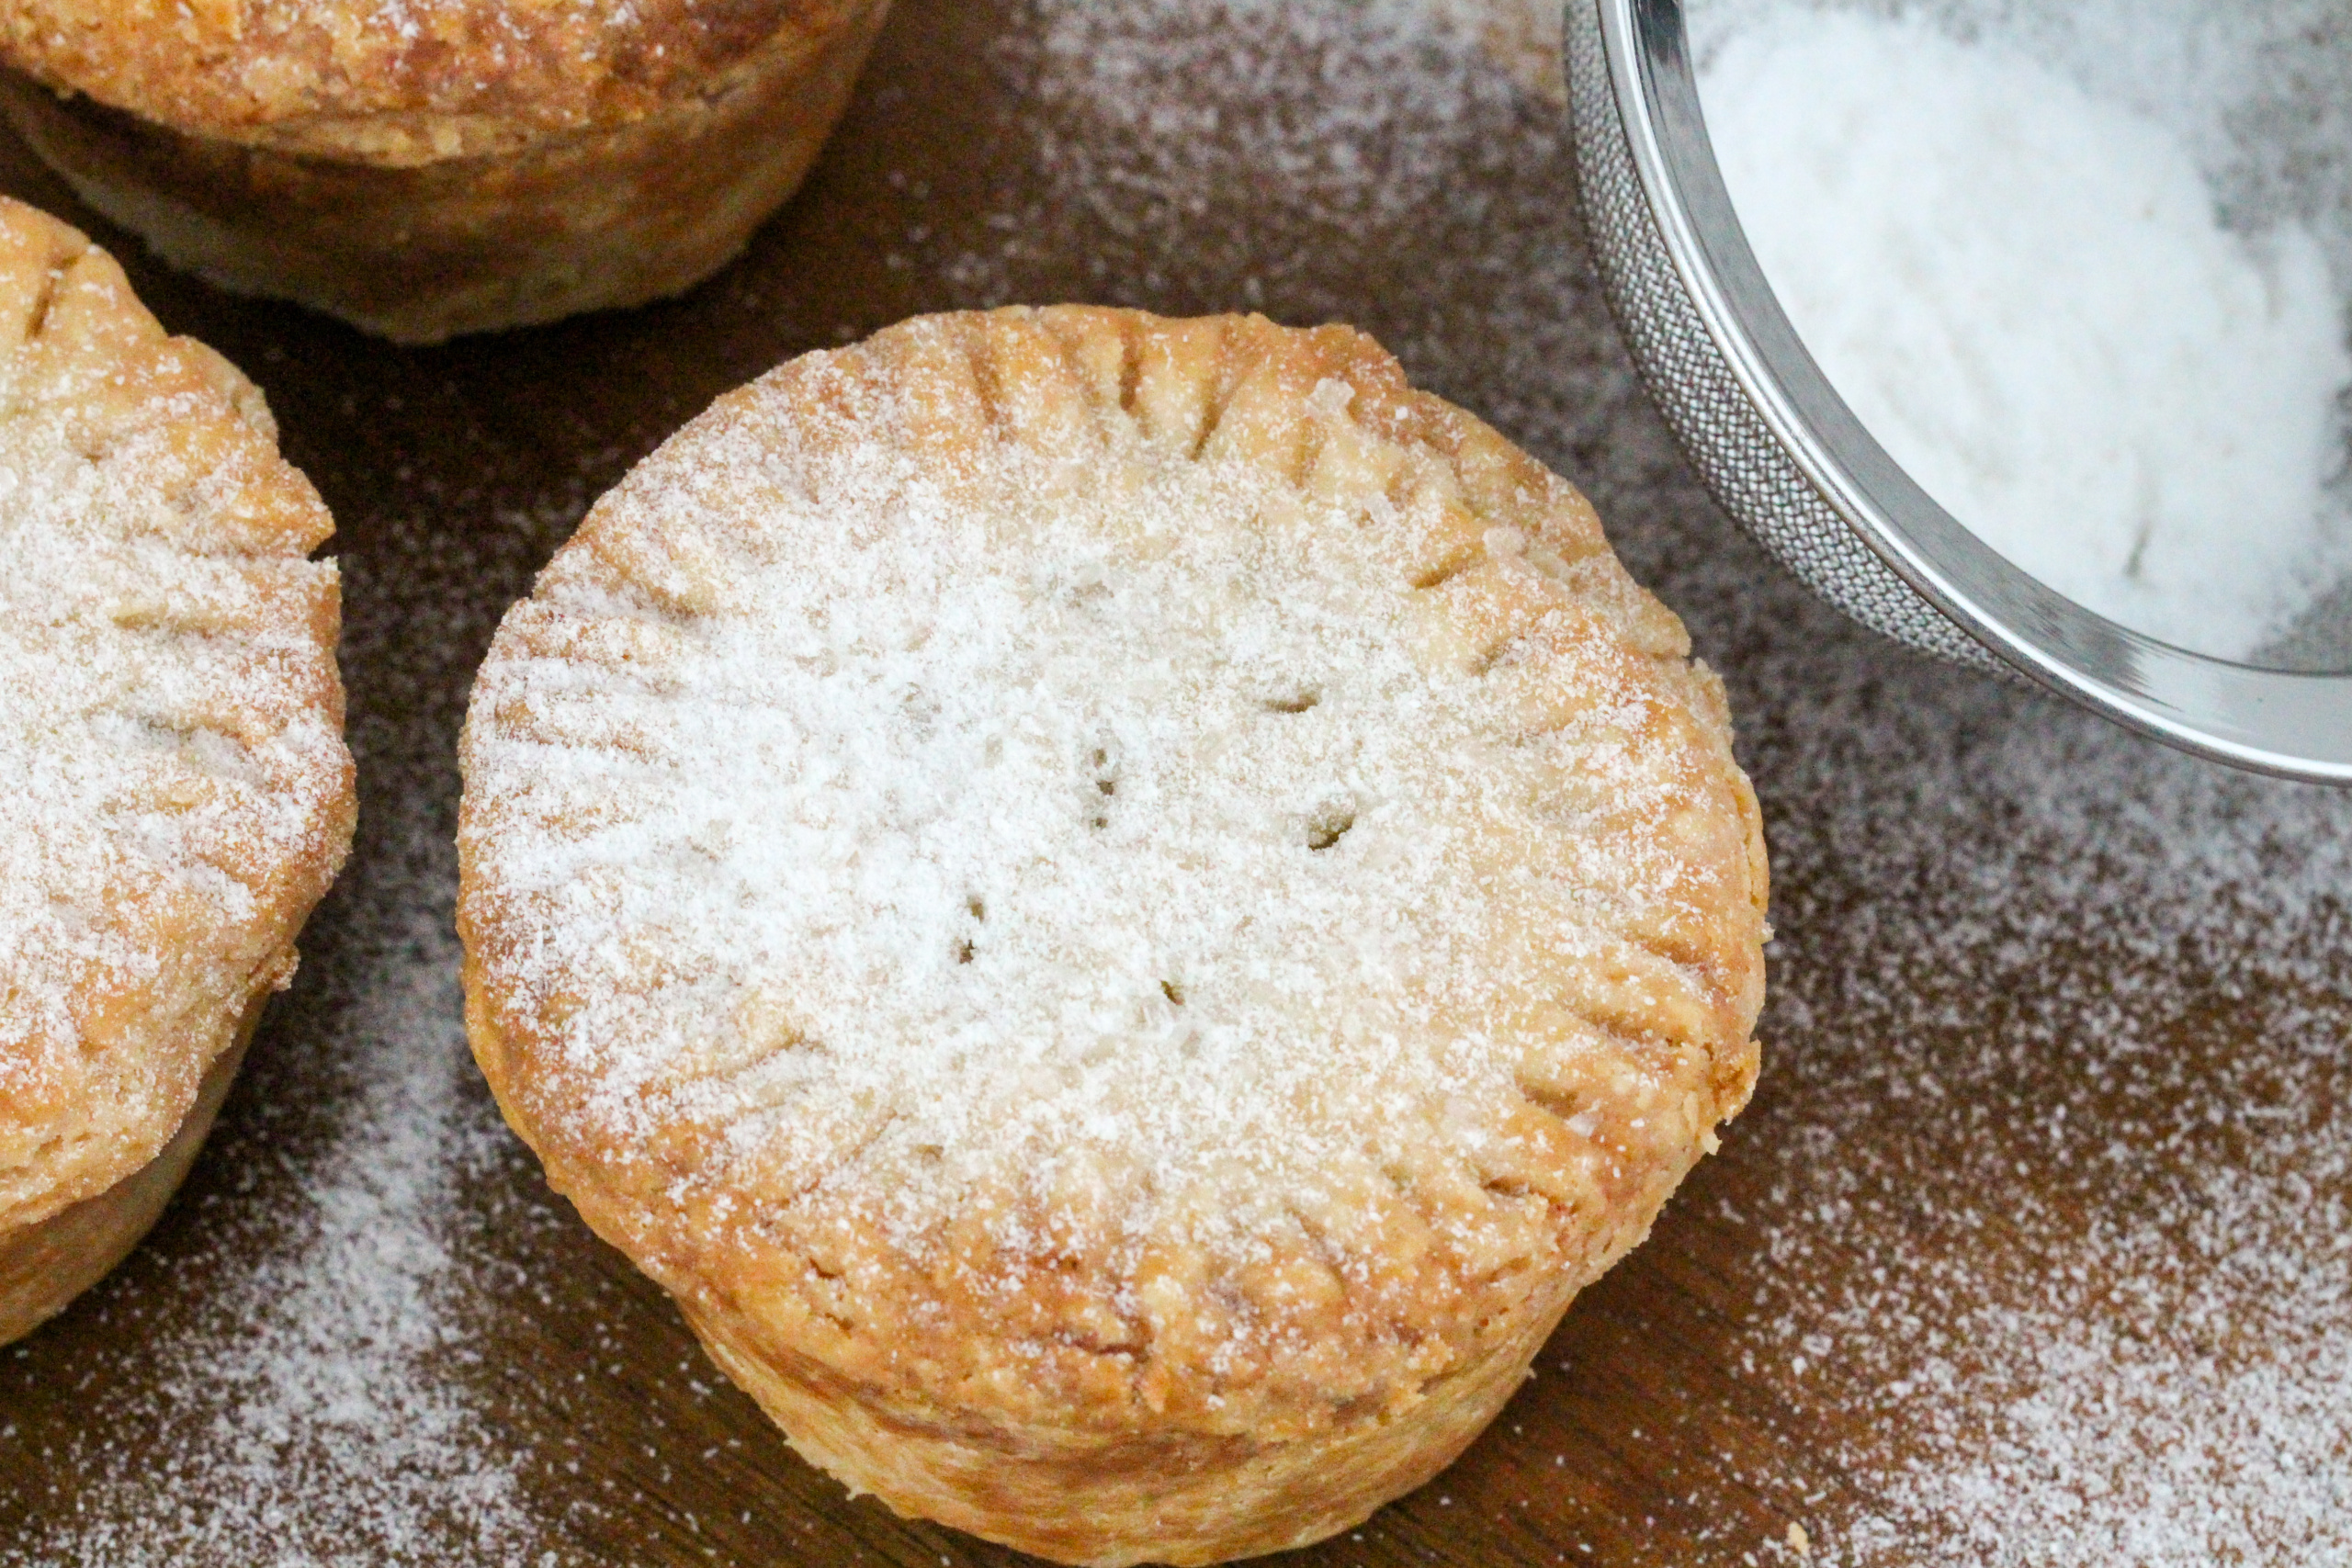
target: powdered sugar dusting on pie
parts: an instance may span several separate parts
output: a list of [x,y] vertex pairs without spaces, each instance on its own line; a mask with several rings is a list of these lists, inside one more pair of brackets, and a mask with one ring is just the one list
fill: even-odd
[[129,1173],[175,1128],[194,1085],[255,984],[281,980],[294,928],[323,888],[349,832],[349,774],[334,663],[335,572],[304,554],[327,531],[323,508],[277,457],[256,395],[206,350],[164,338],[105,255],[28,208],[0,210],[0,1220],[29,1220]]
[[[1171,433],[1129,364],[1124,410],[1058,400],[1053,376],[982,364],[998,429],[944,445],[926,432],[975,396],[951,327],[917,325],[895,383],[812,359],[722,404],[611,496],[507,624],[473,698],[468,748],[469,907],[506,1005],[552,1019],[560,1071],[583,1084],[575,1111],[607,1134],[640,1143],[692,1127],[696,1174],[876,1214],[911,1241],[984,1194],[1019,1194],[996,1221],[1000,1244],[1039,1227],[1135,1236],[1172,1228],[1242,1251],[1361,1186],[1440,1165],[1476,1186],[1522,1157],[1498,1131],[1526,1095],[1530,1053],[1624,1055],[1616,1036],[1691,1030],[1690,1049],[1743,1047],[1743,985],[1690,935],[1735,904],[1753,951],[1755,906],[1717,861],[1724,755],[1657,718],[1656,660],[1628,647],[1661,613],[1566,525],[1549,537],[1471,514],[1442,465],[1353,421],[1356,387],[1325,377],[1306,397],[1304,422],[1242,429],[1249,403]],[[1306,455],[1303,479],[1267,458],[1285,443]]]

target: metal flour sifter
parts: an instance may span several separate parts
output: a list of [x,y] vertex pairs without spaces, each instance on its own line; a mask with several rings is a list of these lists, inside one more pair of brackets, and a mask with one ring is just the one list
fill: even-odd
[[2352,785],[2352,674],[2254,668],[2174,648],[2086,611],[1999,557],[1935,502],[1882,449],[1831,386],[1788,322],[1746,241],[1708,141],[1681,0],[1570,0],[1565,31],[1568,116],[1589,232],[1609,301],[1648,388],[1701,476],[1724,509],[1814,590],[1861,623],[1911,647],[1965,666],[2030,679],[2156,739],[2229,763],[2290,777]]

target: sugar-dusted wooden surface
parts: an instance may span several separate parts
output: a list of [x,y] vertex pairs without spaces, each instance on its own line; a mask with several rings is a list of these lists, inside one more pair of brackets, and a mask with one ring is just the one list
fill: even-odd
[[1592,492],[1634,570],[1678,608],[1730,685],[1773,840],[1778,940],[1760,1093],[1637,1253],[1578,1302],[1504,1418],[1446,1475],[1298,1564],[2317,1562],[2352,1560],[2352,798],[2234,777],[2146,746],[2036,695],[1931,667],[1847,626],[1758,556],[1705,500],[1640,396],[1587,272],[1555,115],[1473,48],[1428,41],[1399,0],[1365,14],[1322,3],[1216,15],[1201,4],[902,0],[848,123],[805,192],[731,271],[679,303],[432,352],[394,351],[291,310],[229,299],[152,265],[6,142],[0,186],[74,217],[120,253],[165,322],[215,344],[260,380],[340,525],[361,838],[193,1180],[148,1245],[106,1285],[0,1360],[0,1563],[1009,1563],[1011,1554],[843,1496],[709,1369],[662,1295],[587,1235],[501,1127],[462,1051],[452,936],[454,741],[471,671],[497,619],[594,496],[709,398],[788,355],[932,308],[1076,298],[1361,323],[1424,383],[1481,412]]

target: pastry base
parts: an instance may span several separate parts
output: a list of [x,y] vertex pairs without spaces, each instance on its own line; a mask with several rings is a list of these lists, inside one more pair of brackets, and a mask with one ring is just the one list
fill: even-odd
[[189,1171],[234,1078],[272,989],[265,986],[249,1005],[231,1047],[219,1057],[201,1082],[195,1101],[175,1134],[152,1161],[109,1189],[19,1231],[0,1236],[0,1346],[20,1338],[54,1315],[118,1265],[154,1224]]
[[1304,1547],[1352,1527],[1449,1466],[1505,1406],[1575,1293],[1564,1288],[1551,1309],[1530,1314],[1485,1358],[1433,1382],[1408,1412],[1373,1414],[1327,1432],[1283,1440],[1177,1432],[1125,1435],[962,1429],[871,1404],[811,1365],[808,1382],[786,1368],[786,1357],[758,1348],[756,1325],[680,1304],[714,1362],[779,1425],[795,1451],[848,1485],[854,1495],[870,1492],[904,1517],[932,1519],[1056,1562],[1109,1568],[1148,1562],[1191,1567]]
[[[893,1402],[802,1353],[723,1299],[651,1264],[715,1365],[758,1403],[797,1453],[859,1495],[872,1494],[904,1517],[933,1520],[1044,1559],[1090,1568],[1163,1563],[1187,1568],[1305,1547],[1352,1527],[1449,1467],[1504,1408],[1582,1286],[1635,1245],[1646,1231],[1624,1231],[1585,1272],[1564,1271],[1482,1355],[1428,1382],[1406,1406],[1369,1412],[1320,1431],[1280,1438],[1167,1428],[1125,1432],[991,1423],[982,1417]],[[473,1051],[510,1124],[544,1159],[549,1180],[600,1237],[646,1267],[645,1219],[608,1195],[592,1174],[568,1167],[521,1117],[511,1050],[483,1006],[477,959],[467,956],[467,1021]]]
[[141,236],[160,257],[234,292],[292,299],[398,342],[422,344],[677,295],[730,261],[760,224],[797,188],[843,110],[888,6],[875,0],[818,39],[792,32],[695,96],[628,126],[544,138],[515,152],[401,166],[291,154],[177,131],[81,97],[65,97],[17,73],[0,73],[0,108],[28,142],[95,209]]

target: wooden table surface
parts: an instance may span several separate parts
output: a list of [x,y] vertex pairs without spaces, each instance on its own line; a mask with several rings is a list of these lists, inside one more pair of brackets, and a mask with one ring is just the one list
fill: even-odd
[[713,396],[788,356],[929,309],[1079,299],[1365,325],[1426,385],[1480,412],[1592,493],[1631,567],[1679,611],[1728,682],[1771,836],[1778,934],[1758,1096],[1635,1254],[1576,1303],[1521,1394],[1454,1470],[1297,1564],[2352,1562],[2352,797],[2245,778],[2157,750],[2041,696],[1933,666],[1845,625],[1759,555],[1707,501],[1640,393],[1589,276],[1556,113],[1476,47],[1416,19],[1412,0],[1216,8],[1202,0],[901,0],[847,124],[804,192],[730,271],[680,302],[432,351],[394,350],[291,309],[232,299],[156,267],[6,142],[0,185],[81,222],[119,253],[165,323],[215,344],[258,379],[338,521],[362,818],[357,847],[184,1196],[127,1267],[0,1361],[0,1563],[1012,1563],[1014,1555],[843,1496],[708,1367],[662,1294],[588,1235],[502,1127],[463,1051],[452,931],[454,740],[472,671],[500,615],[603,488]]

